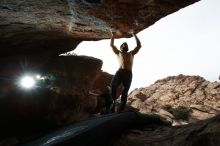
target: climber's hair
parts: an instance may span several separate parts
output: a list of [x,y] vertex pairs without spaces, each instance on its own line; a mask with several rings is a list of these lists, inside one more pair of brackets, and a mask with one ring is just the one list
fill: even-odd
[[120,47],[120,50],[123,52],[127,52],[128,50],[128,45],[125,41]]

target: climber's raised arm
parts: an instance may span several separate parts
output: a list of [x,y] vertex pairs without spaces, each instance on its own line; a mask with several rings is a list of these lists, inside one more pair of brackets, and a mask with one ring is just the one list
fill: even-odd
[[140,41],[136,35],[137,34],[132,33],[132,34],[134,37],[136,41],[137,46],[134,48],[135,49],[130,52],[134,55],[137,54],[142,46],[141,47],[141,42]]
[[111,41],[110,45],[112,49],[115,54],[119,54],[119,51],[114,44],[114,33],[110,33],[112,34]]

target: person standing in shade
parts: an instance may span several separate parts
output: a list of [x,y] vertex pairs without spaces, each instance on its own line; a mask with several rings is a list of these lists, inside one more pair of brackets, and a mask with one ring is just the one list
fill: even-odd
[[112,33],[111,41],[110,45],[114,53],[117,55],[119,63],[119,68],[112,80],[110,86],[110,93],[111,95],[109,100],[107,104],[106,105],[106,109],[107,113],[115,112],[115,106],[116,94],[117,88],[121,85],[122,85],[121,100],[119,111],[123,111],[126,105],[128,93],[132,80],[132,70],[134,55],[137,54],[141,47],[141,45],[140,41],[136,35],[132,31],[132,34],[136,41],[137,46],[134,49],[130,51],[129,50],[127,43],[125,42],[120,46],[120,50],[118,50],[114,44],[115,33]]

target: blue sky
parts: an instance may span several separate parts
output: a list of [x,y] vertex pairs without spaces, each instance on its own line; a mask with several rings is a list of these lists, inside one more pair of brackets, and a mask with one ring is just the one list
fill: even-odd
[[[199,75],[210,81],[218,81],[218,77],[220,73],[220,0],[203,0],[178,11],[161,19],[151,26],[137,34],[142,43],[142,47],[139,53],[135,56],[133,68],[133,79],[130,91],[131,91],[135,88],[144,87],[148,86],[157,80],[169,76],[181,74],[188,75]],[[103,65],[102,70],[114,74],[118,68],[118,64],[116,56],[112,51],[109,45],[111,40],[95,41],[81,43],[74,52],[79,55],[83,55],[92,56],[103,60]],[[122,42],[126,41],[132,50],[135,46],[135,41],[133,37],[129,39],[116,39],[115,44],[118,48]]]

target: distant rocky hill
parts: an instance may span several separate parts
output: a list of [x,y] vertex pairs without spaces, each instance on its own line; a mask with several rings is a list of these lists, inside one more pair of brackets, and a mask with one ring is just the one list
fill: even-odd
[[173,126],[174,125],[184,124],[192,122],[209,118],[214,116],[220,112],[220,82],[210,82],[199,76],[193,76],[180,75],[168,77],[164,79],[156,81],[153,85],[149,86],[150,87],[136,89],[129,94],[128,100],[128,104],[136,108],[141,112],[146,113],[155,113],[160,115],[173,122]]

